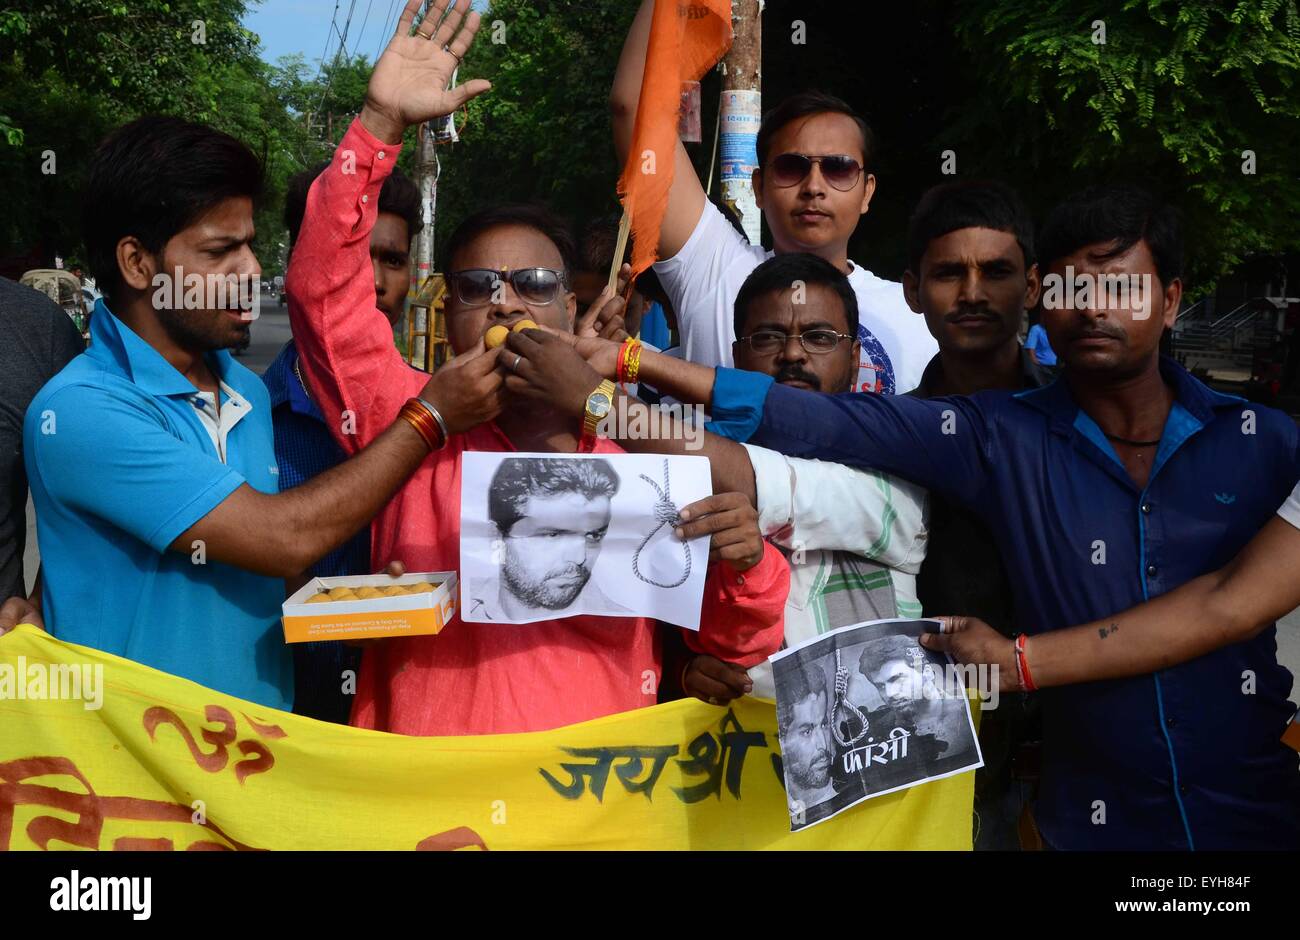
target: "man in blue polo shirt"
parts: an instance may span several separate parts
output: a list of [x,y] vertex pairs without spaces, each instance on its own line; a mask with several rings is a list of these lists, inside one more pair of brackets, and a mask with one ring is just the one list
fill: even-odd
[[[1300,478],[1300,435],[1289,416],[1212,390],[1157,353],[1162,329],[1172,326],[1181,298],[1181,243],[1176,216],[1138,189],[1113,186],[1087,189],[1055,208],[1042,233],[1045,326],[1064,365],[1064,378],[1042,389],[924,400],[870,395],[825,396],[777,385],[768,376],[720,369],[712,392],[714,430],[790,454],[877,469],[908,478],[977,513],[988,524],[1013,577],[1017,628],[1031,634],[1104,618],[1224,565],[1264,526]],[[1044,754],[1036,821],[1047,844],[1060,849],[1300,849],[1300,778],[1297,755],[1279,741],[1295,706],[1288,702],[1293,677],[1276,660],[1275,629],[1271,625],[1253,637],[1146,675],[1042,690]],[[1033,638],[1024,644],[1025,687],[1032,687]]]
[[[432,378],[410,409],[359,454],[286,493],[278,493],[270,404],[264,384],[227,352],[247,339],[261,269],[252,250],[254,201],[260,191],[262,167],[243,143],[210,128],[173,118],[138,119],[115,132],[97,150],[87,177],[85,239],[91,266],[105,294],[92,319],[92,345],[44,387],[28,409],[24,426],[25,459],[36,509],[44,578],[43,611],[47,630],[62,638],[115,653],[270,707],[287,708],[292,702],[292,672],[278,622],[284,579],[299,574],[366,524],[428,455],[439,439],[425,413],[443,426],[442,439],[492,418],[500,411],[502,376],[494,369],[498,351],[464,356]],[[430,115],[450,113],[469,96],[464,88],[446,91],[457,58],[431,43],[396,39],[386,54],[393,82],[426,85],[421,105]],[[366,108],[361,119],[383,127],[393,119]],[[366,194],[355,207],[358,218],[377,209]]]
[[[267,395],[256,376],[233,361],[228,350],[217,350],[210,361],[221,395],[219,420],[211,392],[203,392],[99,301],[92,317],[91,347],[44,387],[27,414],[25,440],[45,578],[45,622],[61,638],[103,649],[263,704],[288,707],[293,680],[283,641],[274,630],[283,598],[282,582],[205,557],[205,547],[196,543],[191,556],[167,550],[178,537],[245,483],[265,493],[278,492]],[[232,655],[245,646],[252,656]]]

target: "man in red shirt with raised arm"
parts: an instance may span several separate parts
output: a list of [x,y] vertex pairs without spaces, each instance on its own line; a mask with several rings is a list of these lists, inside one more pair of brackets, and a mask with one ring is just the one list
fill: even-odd
[[[339,145],[333,163],[314,183],[287,279],[291,320],[308,384],[336,438],[349,454],[365,446],[428,380],[405,363],[392,343],[390,323],[376,306],[368,250],[380,190],[396,161],[405,128],[450,112],[489,86],[479,79],[448,90],[449,79],[477,31],[478,14],[463,15],[467,0],[455,1],[439,26],[446,0],[435,3],[415,34],[409,35],[419,0],[410,0],[371,79],[364,108]],[[436,378],[425,396],[450,430],[444,447],[432,454],[377,518],[372,531],[372,565],[377,571],[393,560],[420,572],[459,568],[461,456],[464,451],[505,451],[622,453],[621,447],[605,439],[583,438],[581,425],[544,402],[515,400],[502,392],[500,350],[484,351],[484,334],[494,325],[512,326],[523,319],[571,332],[577,303],[570,289],[571,241],[546,213],[526,207],[505,207],[471,216],[448,242],[448,336],[456,355],[475,357],[442,384]],[[353,725],[419,735],[507,733],[548,729],[655,703],[662,665],[655,623],[645,618],[579,616],[515,626],[463,622],[457,615],[438,636],[384,640],[371,645],[362,664]],[[735,526],[712,537],[727,553],[710,567],[699,634],[686,637],[698,650],[747,666],[763,660],[780,646],[788,567],[758,533],[757,515],[740,494],[719,494],[708,501],[715,510],[734,509]]]

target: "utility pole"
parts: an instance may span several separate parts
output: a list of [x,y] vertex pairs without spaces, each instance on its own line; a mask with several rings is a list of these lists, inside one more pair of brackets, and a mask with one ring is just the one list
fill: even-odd
[[737,211],[752,245],[761,244],[761,213],[756,204],[751,176],[757,165],[756,139],[761,120],[761,15],[763,0],[732,0],[733,41],[729,51],[722,61],[723,77],[720,110],[720,140],[722,200]]
[[[454,113],[420,125],[417,149],[416,180],[421,199],[422,227],[415,244],[412,285],[407,297],[411,301],[408,316],[413,321],[410,334],[411,340],[407,353],[409,363],[432,373],[451,355],[447,342],[444,316],[446,284],[444,277],[433,277],[434,241],[434,228],[436,217],[437,186],[441,168],[438,152],[439,146],[457,143],[459,139]],[[453,71],[448,87],[455,87],[459,69]]]
[[[416,181],[420,195],[423,225],[416,239],[410,296],[414,298],[431,273],[434,250],[434,225],[437,189],[437,153],[432,128],[425,122],[418,127]],[[420,368],[424,368],[427,361],[427,343],[431,332],[429,318],[432,312],[430,307],[417,304],[412,309],[414,320],[410,347],[407,351],[408,361]]]

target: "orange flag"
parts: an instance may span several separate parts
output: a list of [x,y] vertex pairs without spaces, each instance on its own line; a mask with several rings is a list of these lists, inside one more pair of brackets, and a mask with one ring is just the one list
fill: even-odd
[[634,246],[632,258],[633,276],[638,275],[654,262],[672,180],[683,82],[699,80],[729,49],[732,37],[730,0],[656,0],[631,148],[619,182],[625,215],[630,215]]

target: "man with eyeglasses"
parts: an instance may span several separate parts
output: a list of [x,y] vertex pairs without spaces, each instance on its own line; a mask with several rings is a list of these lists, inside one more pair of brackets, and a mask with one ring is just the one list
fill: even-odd
[[[833,464],[794,460],[760,447],[747,447],[761,531],[783,549],[791,569],[791,587],[786,609],[784,646],[794,645],[838,627],[875,619],[920,616],[915,577],[926,554],[925,490],[903,480]],[[834,265],[813,254],[793,253],[774,256],[755,267],[736,295],[734,359],[737,368],[771,375],[779,385],[835,394],[852,390],[859,361],[859,310],[851,282]],[[706,655],[695,656],[684,674],[684,690],[700,698],[730,699],[739,691],[734,683],[724,692],[716,684],[736,672]],[[775,698],[770,664],[765,662],[746,670],[757,696]],[[727,486],[744,491],[747,481],[744,476]]]
[[[858,300],[860,357],[853,390],[898,395],[918,386],[925,365],[938,349],[922,321],[908,310],[900,284],[878,277],[847,259],[848,243],[875,192],[876,180],[871,170],[875,139],[868,124],[845,102],[820,92],[805,92],[784,99],[765,116],[757,136],[757,169],[753,175],[755,197],[772,234],[773,250],[750,244],[729,226],[720,212],[708,201],[683,144],[676,143],[673,182],[660,233],[659,259],[654,268],[677,313],[684,359],[710,366],[732,366],[732,309],[738,291],[751,271],[771,255],[805,251],[820,256],[847,275]],[[615,142],[622,160],[631,146],[653,10],[653,0],[644,0],[625,42],[611,95]]]
[[[502,395],[500,385],[475,392],[455,375],[489,360],[498,376],[518,368],[522,358],[500,346],[484,351],[489,330],[512,329],[525,320],[568,334],[574,329],[576,298],[570,286],[576,253],[571,236],[549,213],[534,206],[502,206],[463,219],[446,244],[448,340],[457,357],[435,375],[426,401],[444,430],[437,448],[374,520],[371,559],[375,571],[395,562],[419,572],[460,568],[461,455],[466,451],[618,454],[623,448],[585,433],[584,422],[560,411],[547,399]],[[656,703],[661,669],[661,648],[654,621],[640,617],[573,616],[516,626],[464,622],[458,614],[437,637],[393,638],[367,647],[351,719],[353,725],[413,735],[493,734],[545,730]],[[435,88],[445,87],[451,71],[428,73],[413,55],[393,55],[392,45],[372,74],[364,109],[341,141],[332,164],[314,183],[289,271],[290,315],[307,383],[342,448],[353,453],[405,406],[428,377],[407,365],[393,345],[388,321],[377,307],[368,249],[380,189],[395,164],[406,127],[439,115],[429,107]],[[699,634],[687,638],[702,650],[745,665],[761,661],[778,647],[788,574],[781,557],[759,537],[755,514],[736,513],[720,536],[742,549],[732,559],[710,565]],[[442,26],[423,29],[435,50],[448,40],[469,4],[458,0]],[[463,54],[468,44],[432,56],[445,64]],[[437,25],[446,3],[433,4],[426,22]],[[473,602],[471,585],[460,596],[463,609]],[[407,25],[420,0],[411,0],[405,13]],[[479,15],[470,12],[465,29],[471,34]],[[463,88],[486,90],[486,82],[470,81]],[[596,302],[603,306],[613,299],[608,288]],[[491,421],[481,417],[498,401]]]

